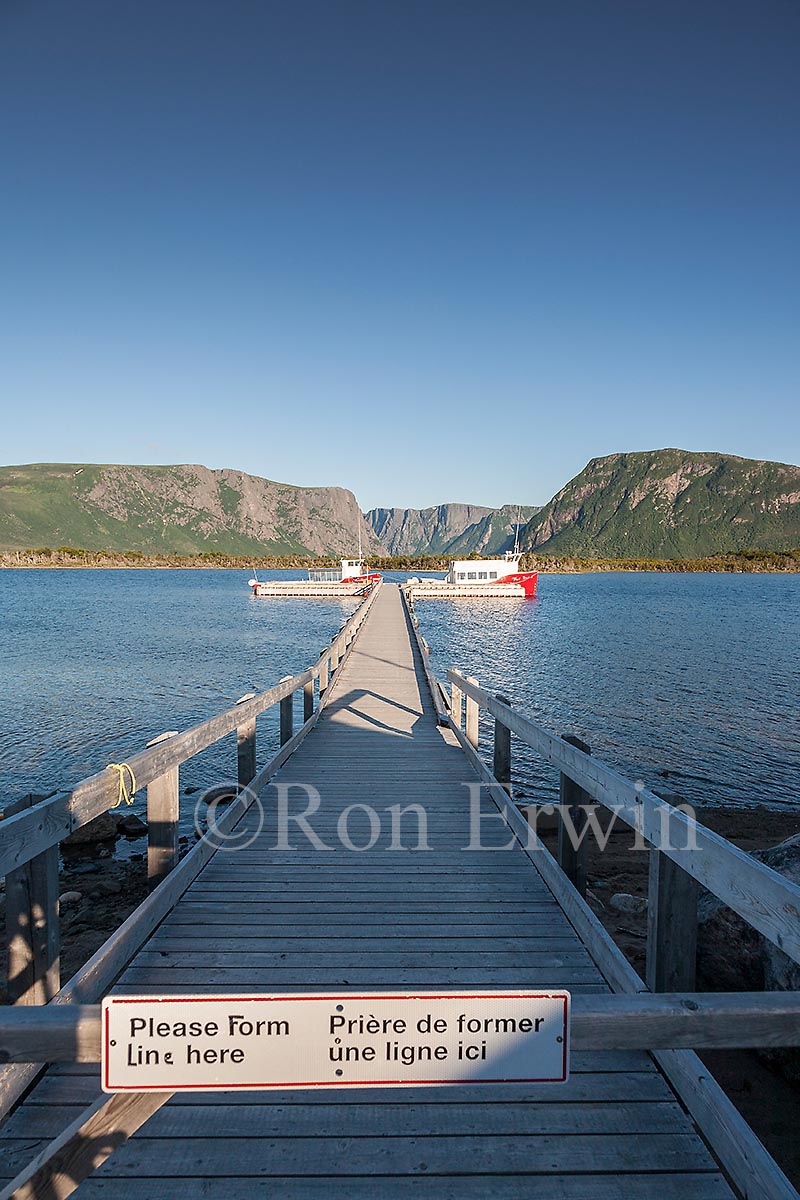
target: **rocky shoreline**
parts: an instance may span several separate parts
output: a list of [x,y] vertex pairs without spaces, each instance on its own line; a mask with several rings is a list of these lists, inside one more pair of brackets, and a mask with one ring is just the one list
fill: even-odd
[[[340,562],[335,558],[297,555],[245,557],[213,552],[189,555],[62,548],[56,549],[45,548],[25,550],[0,550],[0,569],[129,569],[133,570],[174,569],[235,569],[250,572],[254,569],[273,570],[337,567]],[[543,574],[572,574],[601,572],[800,574],[800,549],[783,551],[748,551],[721,553],[703,557],[676,559],[626,558],[594,558],[569,555],[523,554],[521,561],[522,570],[538,570]],[[448,570],[449,558],[435,555],[389,557],[371,555],[365,561],[370,570],[406,572],[410,574]]]
[[[700,1055],[722,1087],[794,1184],[800,1186],[800,1075],[797,1051],[759,1052],[745,1049],[704,1052]],[[609,934],[641,976],[645,973],[649,852],[632,850],[632,831],[618,827],[612,833],[604,852],[590,842],[587,900]],[[706,895],[699,904],[698,957],[698,990],[760,990],[765,984],[760,935],[752,934],[736,916]],[[800,835],[800,811],[773,811],[760,806],[750,809],[708,809],[698,815],[704,824],[741,848],[762,858],[764,852]],[[542,842],[553,852],[558,837],[553,829],[542,831]],[[633,903],[624,902],[621,897],[630,897]],[[800,847],[795,848],[800,862]]]

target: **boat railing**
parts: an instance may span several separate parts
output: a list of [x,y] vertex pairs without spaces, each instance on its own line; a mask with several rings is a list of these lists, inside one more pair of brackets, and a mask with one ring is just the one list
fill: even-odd
[[309,569],[307,577],[310,582],[342,582],[342,573],[340,569]]

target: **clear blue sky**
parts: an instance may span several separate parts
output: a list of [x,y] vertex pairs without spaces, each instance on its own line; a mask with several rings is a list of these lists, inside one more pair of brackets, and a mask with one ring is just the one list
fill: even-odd
[[353,488],[362,505],[427,505],[444,500],[543,502],[594,455],[670,445],[800,462],[798,386],[800,3],[790,0],[248,0],[0,0],[0,384],[4,410],[0,461],[199,462],[242,469],[293,483],[337,483]]

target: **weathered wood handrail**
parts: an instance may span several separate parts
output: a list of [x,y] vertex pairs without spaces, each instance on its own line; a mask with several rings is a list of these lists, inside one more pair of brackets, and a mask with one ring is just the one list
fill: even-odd
[[[271,778],[315,724],[328,701],[329,687],[320,694],[318,705],[305,723],[253,778],[248,780],[250,786],[216,818],[214,835],[205,834],[174,867],[141,905],[136,909],[79,970],[51,999],[47,1009],[95,1001],[102,995],[216,851],[218,843],[214,838],[228,836],[248,809],[255,795]],[[42,1069],[41,1063],[10,1063],[0,1070],[0,1118],[4,1115]],[[347,623],[354,637],[366,618],[380,588],[380,582],[365,599]],[[308,675],[317,675],[330,667],[331,644],[323,649],[314,667],[294,679],[301,680]],[[242,710],[252,712],[245,704],[252,698],[247,695],[233,711],[235,728],[240,728]],[[0,823],[0,847],[11,826],[11,819]],[[54,842],[51,849],[57,859],[58,847]],[[334,681],[335,673],[330,671],[329,684]],[[57,915],[53,927],[52,933],[57,932]],[[173,743],[166,742],[151,753]],[[32,857],[38,852],[38,846],[34,846]],[[40,830],[39,845],[44,840]]]
[[448,670],[447,677],[457,691],[488,712],[546,760],[643,837],[664,856],[676,864],[793,959],[800,963],[800,887],[766,866],[638,783],[633,783],[608,766],[540,726],[496,698],[457,670]]
[[[741,1194],[768,1200],[800,1200],[798,1194],[693,1049],[665,1049],[652,1046],[650,1050],[658,1065],[726,1168]],[[515,806],[483,760],[467,741],[462,731],[451,717],[448,724],[522,848],[534,864],[615,993],[631,996],[647,994],[647,987],[587,903],[569,882],[556,861],[542,843],[530,838],[530,829],[521,811]],[[462,680],[459,672],[453,684],[460,687]]]
[[[800,1045],[800,992],[770,992],[766,993],[699,993],[580,995],[572,996],[570,1039],[573,1051],[694,1048],[775,1047]],[[94,1063],[101,1061],[101,1009],[99,1005],[0,1007],[0,1060],[5,1062]]]
[[[314,682],[326,667],[332,675],[343,655],[344,635],[359,629],[379,589],[379,583],[365,599],[330,645],[324,649],[312,667],[171,738],[138,753],[127,760],[134,774],[138,790],[152,783],[222,738],[250,724],[264,711]],[[105,769],[79,783],[71,791],[61,793],[0,821],[0,877],[22,865],[114,805],[118,797],[118,775]]]
[[[57,846],[50,846],[7,875],[6,884],[6,919],[8,999],[11,1004],[40,1005],[48,1002],[60,989],[60,930],[58,917],[59,877],[59,854]],[[12,812],[21,812],[31,809],[32,796],[26,796],[10,805]]]
[[418,648],[422,665],[437,715],[437,721],[441,724],[446,724],[450,707],[447,695],[435,677],[430,664],[430,649],[426,641],[419,631],[419,622],[414,610],[413,599],[404,588],[400,588],[400,595],[405,608],[412,636]]

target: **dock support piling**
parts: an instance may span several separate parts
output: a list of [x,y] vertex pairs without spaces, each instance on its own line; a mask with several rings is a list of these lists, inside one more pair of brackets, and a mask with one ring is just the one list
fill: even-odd
[[[237,727],[237,780],[241,787],[247,786],[256,775],[256,720],[254,718]],[[254,697],[255,693],[250,693],[237,700],[237,706]]]
[[697,906],[699,887],[697,881],[653,845],[650,850],[648,897],[648,912],[646,982],[651,992],[695,991],[697,932]]
[[[502,723],[499,719],[495,717],[493,773],[495,777],[510,797],[512,793],[511,776],[511,732],[508,726]],[[512,703],[504,696],[496,693],[496,699],[510,708]]]
[[[280,741],[281,747],[293,737],[293,709],[294,693],[291,693],[280,700]],[[282,682],[293,677],[291,676],[285,676],[281,681]]]
[[314,712],[314,682],[312,678],[303,686],[303,719],[304,723],[312,717]]
[[[466,708],[465,731],[467,739],[474,748],[477,749],[479,737],[479,703],[468,695],[466,697]],[[478,687],[479,685],[478,680],[474,677],[466,677],[466,682]]]
[[[147,785],[148,864],[148,885],[151,891],[167,876],[179,862],[179,769],[176,765]],[[148,749],[176,735],[176,730],[161,735],[147,744]]]
[[[59,878],[59,849],[56,843],[8,874],[6,878],[6,907],[8,999],[11,1004],[28,1005],[47,1004],[60,988]],[[3,816],[7,818],[35,805],[43,797],[28,795],[4,808]]]
[[[587,806],[594,803],[593,798],[568,776],[562,772],[560,776],[560,816],[558,832],[558,862],[562,870],[581,896],[585,899],[587,883],[588,841],[586,828],[587,820]],[[564,740],[586,754],[591,754],[590,746],[574,735],[562,735]]]
[[[454,724],[460,729],[462,725],[463,713],[463,690],[452,681],[451,688],[451,697],[450,714]],[[454,670],[452,674],[461,676],[461,672]]]

